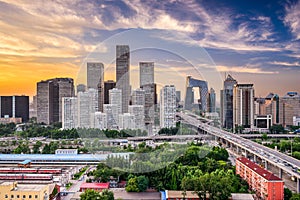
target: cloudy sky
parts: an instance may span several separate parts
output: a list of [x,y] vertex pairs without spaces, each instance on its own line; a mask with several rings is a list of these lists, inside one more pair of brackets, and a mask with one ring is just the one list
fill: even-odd
[[[76,0],[37,0],[33,1],[21,0],[0,0],[0,95],[24,94],[32,96],[36,91],[36,82],[44,79],[56,77],[70,77],[81,81],[79,73],[83,74],[85,62],[98,59],[106,65],[106,79],[114,79],[114,45],[119,43],[129,44],[132,51],[131,59],[133,74],[138,72],[138,61],[154,61],[156,69],[156,81],[162,84],[171,83],[177,85],[179,89],[183,89],[184,77],[188,75],[208,80],[210,86],[216,88],[217,93],[221,87],[221,83],[225,73],[230,73],[241,83],[254,83],[257,96],[266,96],[270,91],[282,95],[289,91],[300,91],[300,1],[265,0],[257,1],[218,1],[214,0],[206,1],[194,0],[144,1],[134,0],[130,1]],[[133,86],[137,85],[138,80],[137,76],[131,76]],[[174,78],[176,73],[181,79]]]

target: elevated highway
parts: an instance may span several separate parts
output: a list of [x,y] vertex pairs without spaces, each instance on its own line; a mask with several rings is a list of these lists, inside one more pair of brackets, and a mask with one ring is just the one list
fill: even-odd
[[255,162],[259,157],[263,162],[267,170],[268,168],[268,164],[271,164],[277,167],[279,171],[278,174],[281,179],[284,171],[297,179],[297,185],[296,189],[299,194],[300,190],[300,173],[297,171],[300,167],[300,161],[294,158],[282,153],[254,142],[250,140],[244,138],[239,135],[229,132],[213,126],[208,123],[203,122],[203,120],[199,120],[197,116],[189,113],[187,114],[183,112],[178,112],[177,116],[184,120],[185,122],[195,126],[203,133],[213,135],[215,139],[220,140],[225,143],[227,147],[232,148],[236,148],[237,152],[241,153],[246,157],[252,155]]

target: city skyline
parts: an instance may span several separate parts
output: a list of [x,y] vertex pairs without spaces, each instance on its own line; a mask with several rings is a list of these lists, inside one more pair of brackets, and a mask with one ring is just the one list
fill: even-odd
[[[148,44],[154,44],[158,42],[175,45],[180,42],[181,47],[175,47],[181,50],[187,50],[191,48],[203,48],[215,64],[215,72],[224,79],[225,72],[232,74],[239,83],[253,83],[257,97],[264,97],[271,92],[284,96],[288,91],[299,91],[299,54],[300,24],[298,23],[300,2],[296,1],[237,2],[229,1],[225,3],[216,1],[204,2],[186,2],[166,1],[162,3],[148,2],[142,3],[138,1],[134,3],[124,1],[110,2],[87,2],[75,1],[71,3],[63,2],[46,2],[37,1],[34,5],[21,1],[0,1],[0,13],[1,40],[2,46],[0,50],[2,58],[0,63],[1,71],[0,87],[1,95],[19,95],[23,94],[31,96],[36,95],[36,83],[42,80],[58,77],[70,77],[76,81],[78,73],[91,52],[97,49],[103,52],[107,51],[107,46],[97,46],[103,41],[129,30],[137,30],[132,36],[136,36],[140,33],[145,33],[156,37],[148,37]],[[165,70],[164,66],[178,72],[188,71],[186,64],[177,59],[174,63],[168,58],[160,58],[157,52],[148,56],[157,60],[140,59],[139,54],[147,54],[147,52],[131,52],[130,70],[138,70],[138,62],[154,62],[156,69],[160,72]],[[129,44],[131,51],[143,47],[141,42],[137,42],[133,47],[132,40],[139,37],[134,37],[127,41],[123,40],[120,44]],[[168,37],[160,31],[166,30],[176,33],[175,37]],[[183,33],[192,39],[186,43],[179,37]],[[115,81],[114,72],[108,73],[105,80],[111,79]],[[222,83],[219,88],[213,86],[218,96]],[[113,60],[104,63],[106,68]],[[202,63],[201,70],[205,70],[206,65]],[[102,57],[96,61],[102,62]]]

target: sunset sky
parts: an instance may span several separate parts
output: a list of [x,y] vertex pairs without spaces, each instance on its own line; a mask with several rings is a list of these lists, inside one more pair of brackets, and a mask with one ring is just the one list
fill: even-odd
[[300,1],[294,1],[265,0],[257,1],[219,1],[215,0],[203,1],[184,0],[180,1],[173,0],[165,1],[143,1],[134,0],[130,1],[72,0],[37,0],[33,1],[21,0],[0,0],[0,95],[26,94],[31,96],[36,94],[36,82],[49,78],[60,77],[72,77],[78,83],[85,80],[80,76],[84,73],[84,66],[87,61],[99,61],[104,63],[106,68],[105,79],[114,79],[114,60],[116,44],[129,44],[131,51],[131,81],[134,88],[138,85],[138,61],[151,61],[155,62],[156,81],[162,85],[168,83],[176,85],[179,89],[183,90],[185,76],[190,75],[207,80],[211,86],[219,93],[225,73],[229,73],[241,83],[253,83],[256,91],[256,96],[266,96],[270,91],[283,96],[287,91],[300,91]]

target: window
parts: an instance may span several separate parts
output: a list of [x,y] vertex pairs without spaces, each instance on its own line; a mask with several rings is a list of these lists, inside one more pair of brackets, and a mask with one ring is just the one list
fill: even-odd
[[29,198],[32,198],[32,195],[29,195]]
[[38,199],[38,195],[35,195],[35,198]]
[[8,195],[6,193],[5,198],[8,198]]
[[20,195],[17,195],[17,198],[20,198]]
[[11,195],[11,198],[14,198],[14,195]]
[[26,195],[23,195],[23,198],[26,198]]

